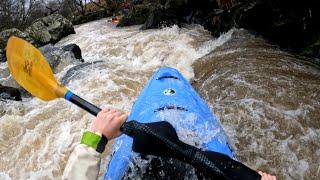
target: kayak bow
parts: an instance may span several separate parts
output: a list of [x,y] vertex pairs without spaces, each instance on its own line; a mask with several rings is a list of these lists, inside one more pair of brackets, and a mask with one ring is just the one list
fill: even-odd
[[[177,131],[180,139],[190,144],[206,150],[218,152],[226,155],[235,160],[235,155],[229,145],[228,139],[217,118],[212,113],[206,104],[182,75],[177,70],[167,67],[165,67],[158,70],[151,78],[149,82],[145,87],[136,101],[129,116],[128,120],[136,120],[142,123],[146,123],[162,121],[167,121],[171,123]],[[131,149],[132,145],[132,138],[125,136],[121,136],[114,143],[112,156],[110,161],[104,179],[121,179],[128,174],[128,171],[132,171],[132,164],[136,164],[137,159]]]

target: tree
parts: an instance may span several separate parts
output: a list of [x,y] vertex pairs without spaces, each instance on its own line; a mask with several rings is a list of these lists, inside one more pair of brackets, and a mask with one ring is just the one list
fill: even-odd
[[100,8],[106,9],[108,7],[104,6],[108,3],[105,2],[108,0],[105,0],[105,1],[104,5],[101,0],[96,1],[94,0],[90,0],[90,4],[91,3],[95,5]]
[[69,19],[73,18],[74,16],[74,12],[75,14],[76,8],[74,2],[74,0],[62,0],[62,2],[60,8],[60,14]]
[[0,22],[1,22],[0,26],[1,30],[5,28],[6,27],[10,27],[12,26],[13,16],[12,18],[13,12],[13,1],[11,0],[3,0],[1,1],[0,2]]
[[50,15],[55,13],[59,11],[60,11],[61,5],[62,7],[62,2],[59,0],[53,0],[55,1],[50,1],[47,3],[45,8],[50,11],[49,12]]
[[42,5],[43,1],[41,0],[1,0],[0,3],[0,30],[11,28],[15,27],[21,29],[25,28],[28,25],[36,18],[42,17],[44,14],[43,7]]
[[83,15],[83,17],[86,13],[86,8],[87,0],[73,0],[76,8],[79,14]]

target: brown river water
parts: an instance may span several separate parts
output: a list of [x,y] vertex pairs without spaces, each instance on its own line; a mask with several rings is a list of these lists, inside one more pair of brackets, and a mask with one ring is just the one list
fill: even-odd
[[[73,65],[66,65],[60,68],[55,78],[63,81],[69,89],[86,99],[101,107],[113,106],[129,113],[134,100],[151,75],[161,66],[170,66],[176,68],[189,80],[208,103],[213,112],[218,116],[240,161],[252,168],[266,171],[276,175],[281,179],[320,179],[320,68],[293,55],[282,51],[261,38],[252,35],[244,30],[234,29],[214,40],[201,26],[194,25],[183,28],[173,27],[156,30],[139,31],[139,26],[116,28],[105,19],[76,26],[76,33],[61,40],[56,46],[77,43],[82,50],[82,54],[86,62],[96,62],[72,71]],[[93,116],[62,99],[49,102],[44,102],[34,98],[24,98],[22,102],[0,101],[0,179],[60,179],[69,156],[73,149],[79,142],[82,132],[90,126]],[[0,66],[0,81],[9,81],[8,73],[4,62]],[[111,143],[104,154],[100,174],[104,172]]]

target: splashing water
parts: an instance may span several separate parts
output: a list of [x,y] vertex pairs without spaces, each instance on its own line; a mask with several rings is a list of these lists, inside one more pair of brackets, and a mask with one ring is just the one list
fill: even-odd
[[[209,33],[199,26],[189,26],[181,29],[176,26],[159,30],[140,31],[138,26],[115,28],[106,18],[98,21],[88,23],[76,27],[77,34],[69,36],[59,42],[57,46],[75,43],[79,45],[86,62],[95,62],[72,72],[74,64],[65,67],[55,76],[60,80],[68,79],[64,83],[77,94],[101,107],[112,106],[129,113],[133,103],[132,99],[137,96],[149,78],[158,67],[169,66],[176,68],[188,79],[194,79],[194,85],[220,119],[223,126],[226,131],[239,159],[252,168],[266,171],[275,174],[281,179],[320,179],[320,124],[319,120],[320,114],[320,73],[319,68],[279,49],[263,40],[241,30],[232,30],[216,39],[212,38]],[[70,154],[79,141],[83,130],[89,127],[94,117],[75,106],[61,100],[43,102],[33,98],[27,98],[20,102],[9,101],[0,103],[0,179],[60,179]],[[9,78],[5,62],[0,67],[0,82],[5,81]],[[99,175],[104,173],[107,160],[104,158]],[[184,138],[191,144],[199,140]],[[104,155],[105,158],[110,151],[110,142]],[[142,159],[141,168],[147,162]],[[185,132],[186,136],[191,132]]]
[[[158,67],[169,66],[176,68],[189,79],[194,76],[191,65],[197,59],[205,55],[228,40],[233,32],[231,31],[214,40],[201,26],[191,26],[184,28],[173,27],[156,30],[139,31],[139,26],[123,28],[116,28],[106,19],[97,21],[77,26],[75,35],[71,35],[59,42],[56,46],[60,46],[72,43],[76,43],[81,48],[83,57],[86,62],[102,61],[85,67],[71,75],[72,80],[67,82],[67,86],[77,94],[101,107],[113,106],[129,113],[132,105],[132,98],[137,96],[149,78]],[[1,102],[0,116],[0,179],[56,179],[60,178],[70,154],[79,141],[83,130],[89,127],[91,122],[94,117],[75,106],[70,104],[63,100],[56,100],[49,102],[43,102],[35,98],[27,98],[20,102]],[[55,75],[60,80],[64,78],[73,65],[68,65]],[[1,63],[0,81],[8,77],[5,63]],[[104,158],[100,173],[103,174],[107,160]],[[110,152],[110,142],[104,157]]]
[[265,171],[276,175],[280,179],[320,179],[320,90],[320,71],[318,67],[302,58],[282,51],[261,38],[253,36],[244,30],[236,30],[229,41],[217,48],[213,52],[198,60],[193,64],[195,75],[195,81],[194,85],[209,104],[221,121],[235,148],[238,159],[253,168]]

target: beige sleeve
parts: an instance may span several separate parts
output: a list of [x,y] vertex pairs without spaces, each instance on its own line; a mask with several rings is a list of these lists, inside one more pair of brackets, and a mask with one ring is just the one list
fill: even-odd
[[75,180],[94,180],[98,178],[99,170],[100,168],[101,154],[95,151],[94,149],[87,146],[83,144],[78,144],[70,156],[63,174],[62,179]]

